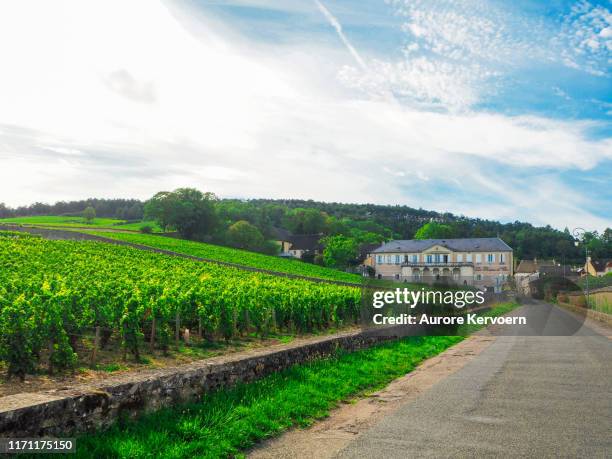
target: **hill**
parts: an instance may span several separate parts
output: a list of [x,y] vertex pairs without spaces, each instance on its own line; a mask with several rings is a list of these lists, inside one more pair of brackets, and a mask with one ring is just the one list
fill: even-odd
[[128,242],[213,260],[261,269],[302,276],[337,281],[355,283],[360,283],[362,279],[359,275],[352,274],[300,261],[281,258],[202,242],[190,241],[155,235],[86,231],[92,234]]
[[[538,227],[526,222],[501,223],[497,221],[462,216],[397,205],[353,204],[291,199],[220,199],[216,203],[220,226],[216,234],[211,236],[210,241],[221,245],[229,245],[225,237],[228,226],[239,221],[246,221],[257,227],[265,239],[274,239],[275,228],[287,228],[296,234],[305,233],[342,234],[355,239],[359,244],[376,243],[391,239],[412,239],[422,226],[432,221],[449,226],[448,237],[499,237],[514,249],[515,259],[554,258],[560,262],[578,264],[584,262],[584,248],[575,247],[573,236],[567,228],[563,231],[548,226]],[[143,224],[145,202],[131,199],[89,199],[80,201],[59,202],[52,205],[39,203],[13,209],[7,207],[0,203],[0,218],[18,219],[25,223],[22,217],[38,218],[42,215],[54,215],[58,219],[79,218],[80,213],[88,206],[94,207],[98,218],[130,221],[124,225],[112,224],[114,229],[126,229],[138,231]],[[590,255],[594,258],[612,258],[612,230],[608,229],[602,235],[592,232],[587,235]],[[304,209],[318,211],[323,217],[312,219],[313,215],[305,215]],[[47,221],[51,226],[60,223]]]

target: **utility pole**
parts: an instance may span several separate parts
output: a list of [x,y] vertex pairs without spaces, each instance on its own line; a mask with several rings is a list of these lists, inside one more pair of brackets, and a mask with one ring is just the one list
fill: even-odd
[[581,239],[585,249],[585,260],[586,282],[586,304],[587,310],[589,307],[589,279],[588,264],[589,260],[588,253],[588,247],[586,243],[585,238],[586,230],[580,227],[573,229],[573,234],[577,239],[575,242],[576,247],[578,247],[580,243],[580,239]]

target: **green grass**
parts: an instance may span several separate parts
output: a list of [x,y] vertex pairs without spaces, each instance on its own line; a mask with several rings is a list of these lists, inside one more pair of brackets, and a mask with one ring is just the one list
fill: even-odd
[[121,233],[107,233],[92,231],[87,231],[92,234],[148,246],[209,259],[219,261],[232,263],[245,266],[310,277],[357,283],[361,283],[362,277],[358,275],[348,273],[307,263],[297,260],[292,260],[216,245],[192,241],[183,240],[156,235]]
[[96,218],[90,223],[86,223],[82,217],[50,216],[31,216],[27,217],[20,217],[0,219],[0,223],[10,223],[32,225],[57,226],[72,227],[92,226],[93,227],[114,227],[112,225],[124,223],[122,220],[106,218]]
[[131,223],[115,224],[109,228],[116,229],[135,231],[140,231],[143,226],[149,226],[152,228],[153,232],[158,233],[162,232],[162,230],[159,226],[156,221],[143,221],[139,222]]
[[53,227],[74,228],[79,228],[84,227],[116,229],[139,232],[142,227],[146,225],[151,227],[153,232],[157,233],[162,231],[158,224],[153,221],[147,221],[127,223],[125,220],[106,218],[95,218],[92,222],[88,223],[81,217],[51,216],[30,216],[28,217],[20,217],[0,219],[0,223],[10,223],[55,228]]
[[[441,352],[462,340],[460,336],[448,337],[412,337],[379,345],[352,353],[341,352],[332,357],[293,367],[248,384],[242,384],[205,395],[199,402],[165,409],[143,416],[137,420],[123,420],[104,432],[80,437],[77,441],[77,457],[126,458],[161,457],[167,458],[232,457],[260,441],[295,426],[307,426],[316,420],[325,417],[339,402],[383,387],[393,380],[411,371],[422,361]],[[517,304],[507,304],[495,307],[484,315],[500,315],[510,311]]]
[[103,365],[99,365],[95,368],[98,370],[112,373],[113,372],[120,371],[128,369],[128,367],[117,363],[111,363],[109,364]]

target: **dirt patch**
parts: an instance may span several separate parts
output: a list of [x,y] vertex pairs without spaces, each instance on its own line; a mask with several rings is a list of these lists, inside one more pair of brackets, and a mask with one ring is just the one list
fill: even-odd
[[353,403],[347,403],[334,410],[325,420],[316,423],[306,429],[294,429],[253,449],[247,456],[256,459],[269,458],[299,458],[320,459],[333,457],[351,441],[376,423],[384,416],[395,410],[403,404],[415,399],[439,381],[459,370],[494,341],[496,337],[481,335],[474,335],[434,357],[425,361],[409,374],[392,382],[385,388]]

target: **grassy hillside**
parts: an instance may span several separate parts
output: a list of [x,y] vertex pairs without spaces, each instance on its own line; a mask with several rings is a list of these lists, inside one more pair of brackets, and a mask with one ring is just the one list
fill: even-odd
[[362,278],[358,275],[351,274],[295,260],[284,259],[272,256],[210,244],[176,239],[167,237],[153,235],[122,233],[106,233],[91,231],[91,233],[106,237],[162,249],[209,259],[279,272],[331,280],[360,283]]
[[123,223],[122,220],[107,218],[96,218],[90,223],[86,223],[82,217],[52,216],[30,216],[26,217],[19,217],[0,219],[0,223],[11,223],[33,225],[58,226],[74,226],[88,226],[105,227]]
[[92,222],[88,223],[81,217],[71,216],[27,216],[25,217],[17,217],[0,219],[0,223],[11,223],[27,225],[51,227],[59,227],[72,228],[81,227],[104,228],[126,230],[135,231],[139,231],[142,226],[149,225],[156,233],[161,231],[156,222],[150,221],[135,222],[129,223],[123,220],[108,218],[95,218]]

